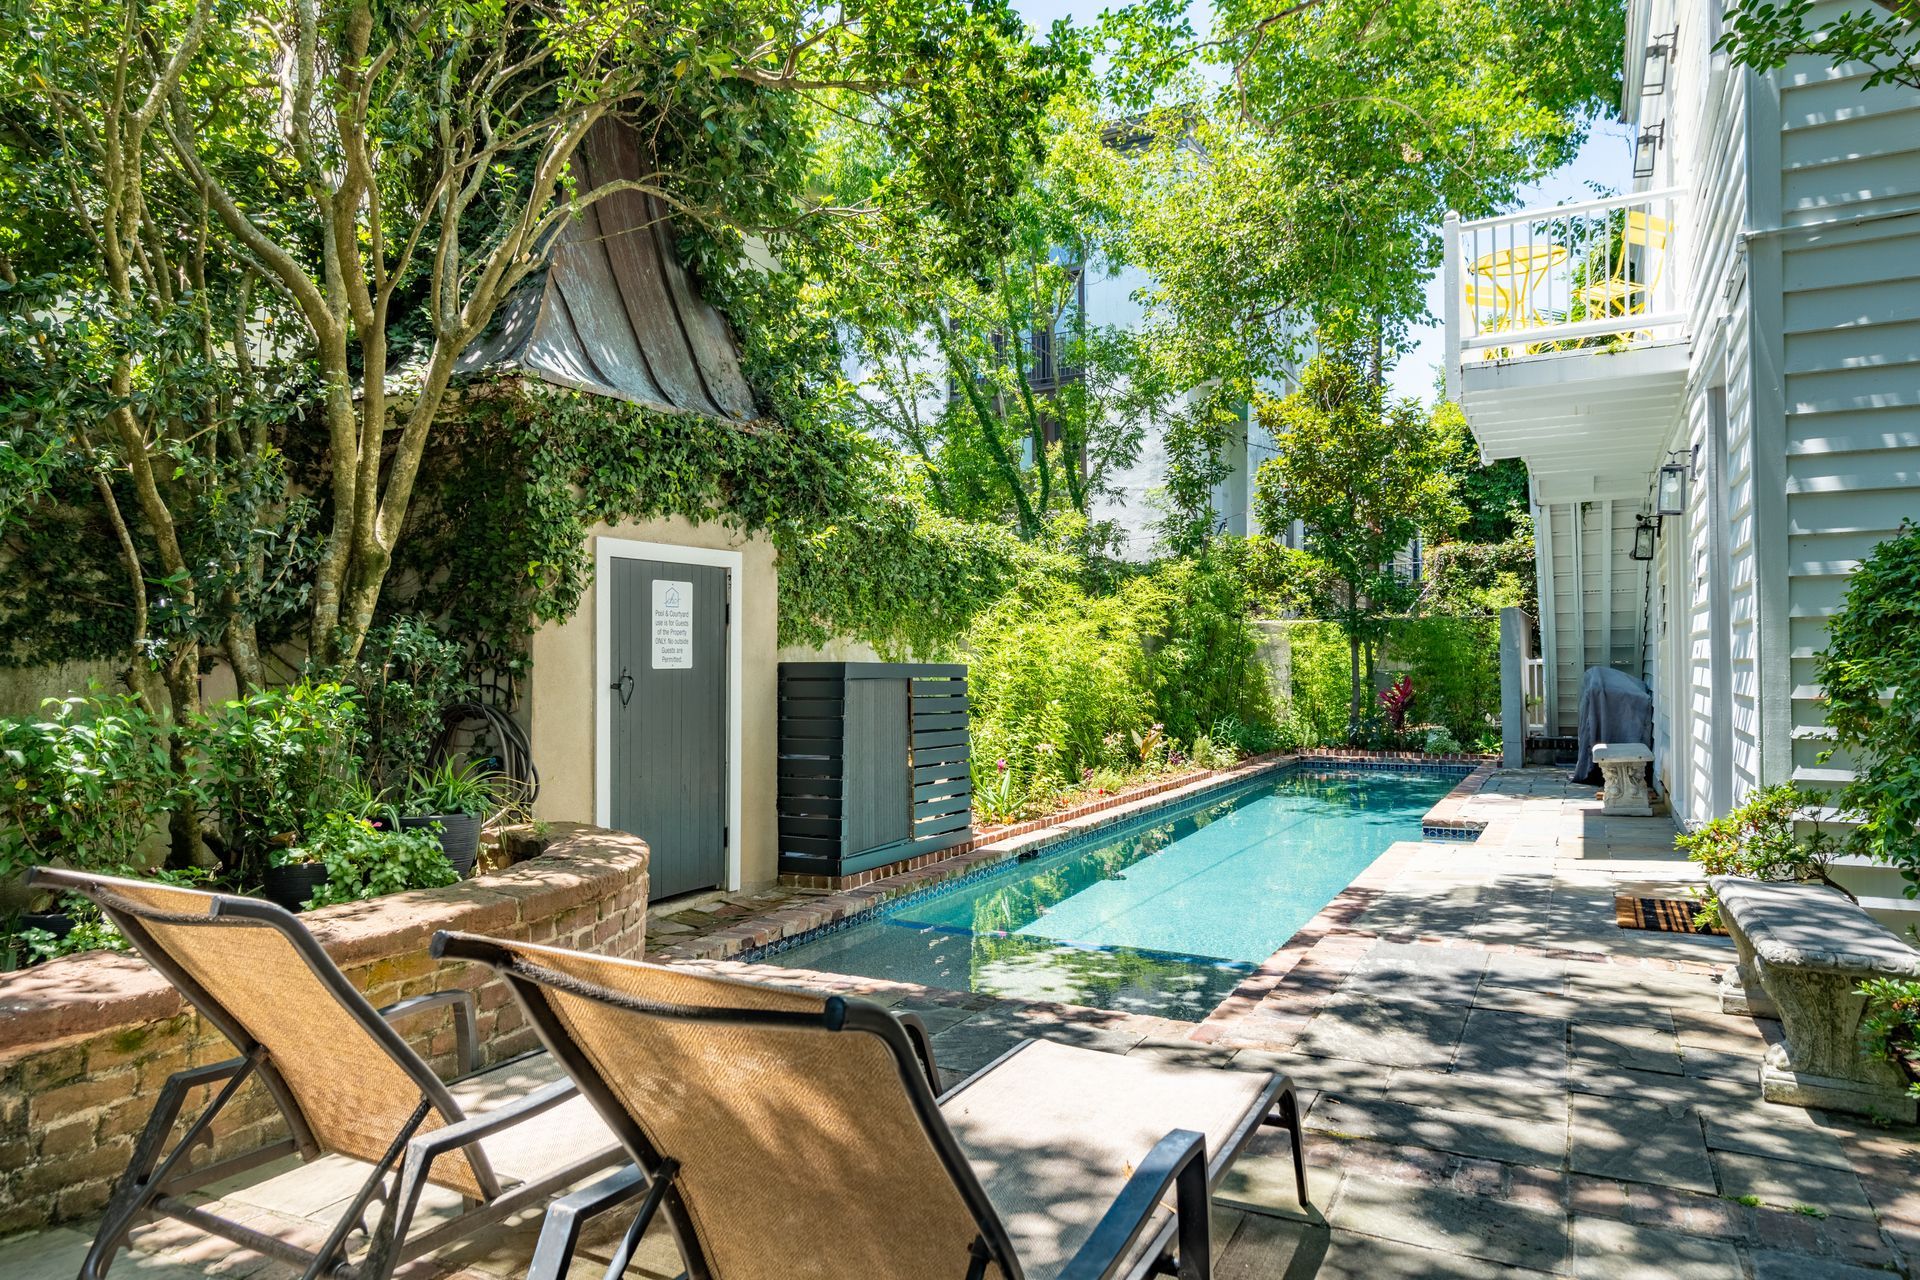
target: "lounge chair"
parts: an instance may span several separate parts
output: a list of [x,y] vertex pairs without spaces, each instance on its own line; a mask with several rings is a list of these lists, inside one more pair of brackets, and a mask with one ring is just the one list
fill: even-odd
[[[548,1084],[526,1093],[523,1083],[539,1064],[520,1059],[475,1073],[475,1017],[472,993],[457,989],[415,997],[375,1010],[292,914],[265,901],[61,870],[36,869],[30,883],[80,894],[95,902],[130,942],[241,1054],[232,1060],[176,1072],[164,1085],[80,1271],[80,1280],[100,1280],[135,1225],[150,1217],[171,1217],[302,1269],[306,1277],[350,1275],[360,1280],[383,1280],[393,1268],[518,1211],[543,1204],[567,1187],[629,1159],[595,1113],[557,1070]],[[319,1248],[307,1248],[213,1213],[190,1193],[293,1154],[305,1161],[336,1155],[372,1167]],[[252,1151],[194,1165],[195,1147],[209,1139],[212,1122],[252,1078],[263,1084],[285,1120],[289,1135]],[[399,1018],[443,1006],[454,1009],[459,1078],[444,1084],[389,1023]],[[460,1211],[413,1234],[411,1229],[428,1183],[459,1194]],[[192,1089],[213,1088],[211,1101],[169,1148],[167,1144]],[[385,1202],[360,1259],[349,1260],[349,1242],[375,1197]]]
[[1186,1066],[1029,1040],[941,1096],[928,1038],[917,1020],[868,1003],[529,944],[442,932],[432,941],[433,954],[484,963],[504,975],[542,1039],[621,1140],[634,1166],[550,1207],[529,1280],[558,1280],[566,1274],[582,1214],[644,1196],[607,1275],[617,1277],[656,1212],[664,1213],[691,1280],[859,1277],[865,1280],[1087,1280],[1174,1271],[1187,1280],[1210,1275],[1209,1194],[1263,1123],[1290,1129],[1300,1203],[1307,1204],[1297,1105],[1284,1075]]

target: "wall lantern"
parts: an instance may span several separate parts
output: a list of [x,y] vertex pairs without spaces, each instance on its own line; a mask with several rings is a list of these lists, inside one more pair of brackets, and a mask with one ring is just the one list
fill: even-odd
[[1656,535],[1658,530],[1658,524],[1654,517],[1644,513],[1636,514],[1636,522],[1631,553],[1631,559],[1635,561],[1651,561],[1654,557]]
[[1636,143],[1632,176],[1637,179],[1648,179],[1654,176],[1658,151],[1664,140],[1664,121],[1645,126],[1641,129]]
[[1656,488],[1655,513],[1661,517],[1682,515],[1685,511],[1690,465],[1677,460],[1683,455],[1675,453],[1669,455],[1669,461],[1660,468]]
[[1646,50],[1641,90],[1643,96],[1656,96],[1665,92],[1677,39],[1677,28],[1671,32],[1655,37]]

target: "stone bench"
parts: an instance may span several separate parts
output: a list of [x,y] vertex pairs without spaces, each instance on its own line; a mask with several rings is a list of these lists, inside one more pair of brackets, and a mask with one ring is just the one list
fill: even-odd
[[1654,758],[1650,748],[1640,743],[1601,743],[1594,746],[1591,758],[1603,773],[1604,789],[1601,811],[1603,815],[1650,816],[1652,812],[1647,770]]
[[1786,1038],[1768,1051],[1761,1070],[1761,1096],[1770,1101],[1874,1115],[1911,1124],[1920,1106],[1906,1091],[1906,1078],[1896,1065],[1863,1053],[1858,1036],[1867,1001],[1854,991],[1862,980],[1875,977],[1920,978],[1920,951],[1915,951],[1841,893],[1820,885],[1756,881],[1717,875],[1708,881],[1721,902],[1721,918],[1737,950],[1737,984],[1732,983],[1723,1007],[1779,1018]]

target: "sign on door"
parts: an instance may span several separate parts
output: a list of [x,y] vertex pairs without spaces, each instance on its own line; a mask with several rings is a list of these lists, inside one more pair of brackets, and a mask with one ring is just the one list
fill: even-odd
[[693,587],[690,582],[655,579],[652,583],[651,668],[655,670],[692,669]]

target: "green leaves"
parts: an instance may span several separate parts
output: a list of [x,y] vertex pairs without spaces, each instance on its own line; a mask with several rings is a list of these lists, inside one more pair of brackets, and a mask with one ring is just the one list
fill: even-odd
[[1835,67],[1857,62],[1872,69],[1862,88],[1897,85],[1920,90],[1920,4],[1912,0],[1877,0],[1877,7],[1849,8],[1827,21],[1814,20],[1815,0],[1786,0],[1778,4],[1760,0],[1736,0],[1726,12],[1724,32],[1714,49],[1728,53],[1732,61],[1763,73],[1779,69],[1793,56],[1811,55]]
[[[1733,811],[1675,839],[1675,846],[1701,867],[1704,876],[1729,875],[1765,881],[1811,881],[1832,885],[1827,868],[1841,850],[1838,840],[1816,825],[1818,815],[1814,812],[1826,798],[1786,783],[1756,789]],[[1701,891],[1702,906],[1695,916],[1696,927],[1718,926],[1720,903],[1710,890]]]
[[183,733],[194,785],[221,825],[226,872],[242,883],[253,882],[264,868],[270,848],[300,841],[310,822],[344,805],[358,790],[358,757],[363,738],[359,710],[350,693],[339,684],[300,682],[281,689],[261,692],[196,717]]
[[1920,736],[1920,525],[1904,520],[1899,533],[1877,545],[1850,578],[1843,608],[1829,620],[1826,649],[1820,655],[1815,673],[1824,691],[1827,724],[1834,730],[1837,751],[1847,756],[1856,776],[1839,794],[1838,803],[1861,821],[1854,839],[1861,852],[1900,868],[1908,897],[1920,896]]
[[31,866],[57,864],[88,871],[127,872],[144,865],[143,844],[183,798],[169,764],[164,728],[131,697],[100,694],[45,702],[42,716],[0,720],[0,877],[11,878]]
[[1463,515],[1449,468],[1457,442],[1445,425],[1413,401],[1384,404],[1380,387],[1355,361],[1322,357],[1307,366],[1297,392],[1283,400],[1260,403],[1261,422],[1275,442],[1275,453],[1256,473],[1255,505],[1262,528],[1279,529],[1298,519],[1306,528],[1306,551],[1321,567],[1310,603],[1317,616],[1337,620],[1350,641],[1351,718],[1355,733],[1364,708],[1361,684],[1361,653],[1384,637],[1383,620],[1413,603],[1414,585],[1393,572],[1393,561],[1420,531],[1457,526]]
[[436,888],[456,883],[459,877],[441,847],[437,831],[431,828],[407,830],[377,830],[365,819],[339,812],[323,814],[310,823],[305,841],[306,853],[325,865],[328,879],[306,904],[310,909],[416,889]]

